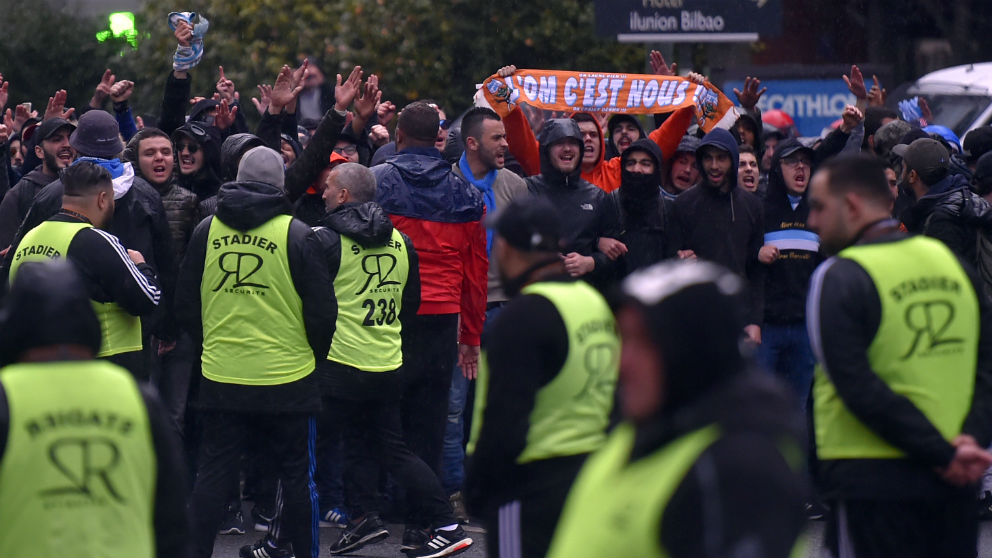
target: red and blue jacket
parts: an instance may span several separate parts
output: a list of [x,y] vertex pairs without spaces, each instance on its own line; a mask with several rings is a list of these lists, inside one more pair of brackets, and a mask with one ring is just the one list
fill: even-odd
[[436,148],[407,148],[371,170],[377,178],[377,202],[389,215],[395,227],[410,238],[417,252],[420,266],[421,302],[418,314],[427,315],[460,313],[461,317],[459,342],[468,345],[479,346],[486,306],[488,262],[486,247],[486,232],[482,222],[485,211],[483,196],[479,190],[452,172],[452,166],[443,159]]

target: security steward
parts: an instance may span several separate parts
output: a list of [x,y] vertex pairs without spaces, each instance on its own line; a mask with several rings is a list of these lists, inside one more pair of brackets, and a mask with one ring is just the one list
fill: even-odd
[[930,238],[899,233],[899,223],[889,218],[893,202],[881,162],[871,157],[852,156],[829,160],[811,181],[809,225],[820,235],[822,246],[834,256],[819,266],[811,279],[807,315],[810,338],[819,363],[814,376],[813,413],[819,485],[830,508],[825,539],[837,556],[976,556],[975,483],[992,460],[992,456],[981,449],[989,446],[992,373],[992,323],[980,281],[943,243]]
[[417,255],[409,238],[393,226],[388,216],[375,201],[376,179],[370,169],[356,163],[345,163],[335,168],[327,179],[323,197],[328,212],[314,234],[323,249],[338,299],[338,312],[330,352],[317,364],[332,422],[343,430],[346,462],[344,483],[355,506],[349,510],[352,522],[330,549],[335,554],[349,552],[366,543],[362,539],[386,536],[378,517],[376,463],[388,469],[407,492],[411,509],[420,510],[415,524],[409,525],[402,544],[410,556],[455,554],[473,544],[452,516],[451,506],[433,470],[410,450],[403,439],[399,401],[402,391],[404,352],[403,336],[419,306],[420,287]]
[[623,283],[617,319],[623,342],[618,393],[624,421],[613,430],[603,447],[589,458],[571,489],[548,555],[558,557],[603,556],[788,556],[805,526],[804,502],[802,421],[785,389],[742,357],[739,347],[746,301],[739,276],[711,262],[664,262],[633,273]]
[[153,389],[136,382],[129,372],[110,362],[93,359],[101,344],[100,326],[84,282],[72,264],[48,260],[22,264],[0,319],[0,409],[0,556],[79,556],[83,557],[188,556],[188,532],[185,509],[187,482],[181,446]]
[[503,287],[511,298],[485,337],[485,353],[479,373],[466,490],[468,507],[486,519],[490,556],[544,556],[567,493],[586,456],[603,444],[613,402],[620,348],[614,317],[602,296],[589,283],[571,278],[565,270],[560,253],[562,224],[556,209],[544,198],[516,199],[496,216],[494,252],[498,260]]
[[26,262],[65,258],[71,262],[79,273],[93,302],[93,306],[100,323],[102,342],[96,357],[106,359],[127,369],[139,380],[148,380],[148,374],[143,361],[141,316],[148,316],[156,309],[162,294],[154,271],[145,261],[141,253],[126,249],[115,236],[103,230],[111,221],[115,207],[111,174],[104,168],[89,161],[78,161],[63,171],[61,179],[64,189],[61,211],[31,230],[23,237],[13,253],[9,278],[14,281],[21,265]]
[[220,187],[216,215],[203,220],[194,231],[177,283],[177,318],[196,340],[202,340],[201,370],[198,403],[203,412],[197,475],[192,496],[194,556],[210,556],[232,486],[237,486],[240,456],[249,438],[257,450],[271,456],[284,490],[284,525],[297,557],[318,556],[316,497],[309,489],[316,432],[314,416],[321,408],[314,372],[315,355],[327,355],[334,311],[327,271],[314,250],[310,228],[290,216],[291,206],[285,192],[282,157],[267,147],[249,149],[240,162],[236,180]]

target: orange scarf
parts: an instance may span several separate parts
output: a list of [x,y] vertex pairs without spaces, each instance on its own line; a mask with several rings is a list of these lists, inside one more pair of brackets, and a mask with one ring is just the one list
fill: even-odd
[[519,70],[505,79],[493,74],[483,84],[484,95],[492,108],[504,118],[521,102],[546,110],[573,112],[645,114],[672,112],[684,107],[696,106],[696,123],[706,132],[717,126],[729,129],[739,116],[730,100],[720,91],[707,81],[700,85],[681,77],[652,75],[539,70]]

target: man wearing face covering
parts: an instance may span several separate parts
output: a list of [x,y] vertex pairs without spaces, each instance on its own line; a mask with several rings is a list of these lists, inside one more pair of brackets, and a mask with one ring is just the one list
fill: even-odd
[[586,456],[602,445],[609,420],[618,371],[619,341],[613,316],[603,297],[587,282],[569,277],[559,256],[562,225],[555,207],[543,197],[513,201],[497,215],[493,252],[498,260],[503,287],[511,299],[485,334],[479,372],[472,434],[468,449],[470,459],[465,489],[466,504],[486,521],[489,555],[506,557],[544,556],[567,493]]
[[680,241],[675,235],[679,232],[674,220],[673,210],[674,204],[666,199],[662,192],[663,160],[661,151],[653,141],[646,139],[638,139],[621,154],[621,187],[610,195],[615,196],[619,213],[620,239],[627,251],[619,260],[618,274],[622,277],[636,270],[676,256]]

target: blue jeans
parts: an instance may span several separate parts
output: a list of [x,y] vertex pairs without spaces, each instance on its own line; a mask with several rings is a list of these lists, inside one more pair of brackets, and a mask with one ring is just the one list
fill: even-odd
[[[452,380],[449,395],[447,420],[442,453],[442,470],[441,481],[444,489],[449,495],[461,490],[465,478],[464,462],[465,422],[463,417],[470,384],[469,380],[465,378],[460,367],[456,364],[452,373]],[[501,310],[502,306],[496,306],[486,311],[484,330],[491,322]]]
[[795,393],[801,410],[805,412],[812,382],[815,359],[811,349],[805,322],[790,324],[764,324],[761,333],[762,341],[758,353],[758,360],[765,369],[773,373]]

